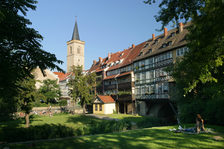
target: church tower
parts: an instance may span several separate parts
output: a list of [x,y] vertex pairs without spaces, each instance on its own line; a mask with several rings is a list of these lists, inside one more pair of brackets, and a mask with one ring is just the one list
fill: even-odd
[[72,38],[71,40],[67,42],[67,72],[71,72],[71,68],[73,65],[76,66],[83,66],[83,70],[84,68],[84,52],[85,42],[80,40],[78,29],[77,20],[76,18],[75,23],[75,24],[73,32]]

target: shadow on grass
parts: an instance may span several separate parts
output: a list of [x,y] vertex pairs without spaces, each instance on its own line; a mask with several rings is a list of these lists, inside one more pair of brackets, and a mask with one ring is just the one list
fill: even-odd
[[33,140],[48,139],[57,138],[70,137],[68,136],[80,135],[74,133],[73,129],[64,125],[58,124],[44,124],[42,125],[35,126],[31,126],[28,128],[21,128],[3,127],[5,128],[1,130],[0,137],[0,143],[1,141],[6,142],[17,142]]
[[205,134],[193,135],[178,133],[169,132],[167,129],[154,128],[150,129],[146,129],[136,130],[126,132],[109,134],[83,137],[76,138],[63,140],[59,141],[52,141],[33,144],[19,145],[14,146],[17,148],[28,148],[32,145],[33,148],[43,148],[50,149],[59,148],[57,149],[64,148],[62,149],[71,148],[89,148],[87,149],[96,148],[103,148],[101,149],[108,148],[116,149],[125,148],[123,149],[130,148],[139,148],[143,149],[152,148],[154,149],[159,148],[172,148],[191,149],[196,148],[200,149],[201,148],[205,149],[219,148],[223,148],[223,142],[216,142],[211,139],[212,134]]

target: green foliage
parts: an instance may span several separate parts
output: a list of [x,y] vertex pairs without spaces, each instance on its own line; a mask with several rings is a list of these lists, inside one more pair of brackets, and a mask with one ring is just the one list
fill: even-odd
[[118,94],[118,95],[122,96],[120,95],[131,95],[132,94],[131,91],[119,91]]
[[[70,79],[68,85],[71,89],[70,95],[72,96],[73,100],[77,101],[80,100],[80,103],[83,108],[85,108],[85,105],[91,103],[94,99],[94,89],[96,81],[96,75],[95,73],[85,74],[83,73],[81,65],[76,67],[74,65],[73,69],[73,73],[74,77]],[[84,111],[85,113],[85,110]]]
[[67,100],[65,99],[61,99],[63,100],[59,100],[58,105],[61,106],[66,106],[67,104]]
[[[203,149],[207,148],[212,149],[223,149],[223,141],[217,141],[212,138],[218,134],[216,133],[192,135],[182,133],[174,133],[167,130],[179,127],[177,126],[166,126],[164,127],[155,127],[151,128],[134,130],[118,133],[103,134],[95,135],[85,136],[54,141],[43,141],[34,143],[24,144],[13,144],[8,147],[13,148],[21,149],[28,148],[32,148],[36,149],[45,148],[51,149],[58,148],[85,148],[90,149],[96,148],[112,149],[110,148],[121,149],[168,149],[172,148],[191,149]],[[224,130],[223,127],[208,126],[209,128],[213,128],[219,132],[218,130]],[[224,137],[222,133],[217,133],[221,136]]]
[[27,114],[29,114],[31,111],[33,106],[33,102],[35,101],[37,94],[35,84],[35,80],[32,78],[27,78],[22,81],[20,81],[16,84],[21,87],[18,88],[19,95],[15,98],[17,98],[19,109]]
[[47,103],[55,103],[58,98],[59,100],[59,98],[61,94],[60,90],[59,85],[58,85],[56,80],[52,80],[48,79],[43,81],[43,85],[39,88],[38,92],[43,95],[41,96],[43,97],[42,99]]
[[34,28],[30,28],[31,22],[27,19],[25,17],[28,10],[35,10],[37,1],[35,0],[1,0],[0,3],[0,52],[0,98],[1,110],[0,115],[9,115],[16,111],[16,100],[14,100],[17,95],[18,88],[17,83],[18,81],[22,81],[25,77],[32,76],[30,72],[38,66],[42,71],[47,68],[63,71],[55,64],[60,63],[61,65],[62,61],[58,60],[55,55],[47,52],[42,49],[40,43],[43,38]]
[[46,124],[42,125],[36,126],[31,126],[28,128],[4,128],[2,131],[2,133],[6,135],[0,135],[0,140],[10,142],[26,141],[31,140],[45,139],[60,138],[64,137],[73,136],[73,129],[69,127],[64,126],[60,124]]

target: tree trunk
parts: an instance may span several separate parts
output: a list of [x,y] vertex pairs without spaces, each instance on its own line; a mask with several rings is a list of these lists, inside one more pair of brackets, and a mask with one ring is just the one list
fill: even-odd
[[29,119],[29,114],[25,113],[26,126],[28,129],[29,126],[29,122],[30,124]]
[[83,104],[83,114],[87,113],[86,112],[86,108],[85,110],[86,104]]

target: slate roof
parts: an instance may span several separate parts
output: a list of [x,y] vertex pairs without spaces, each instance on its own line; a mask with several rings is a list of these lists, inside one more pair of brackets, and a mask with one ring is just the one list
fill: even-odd
[[[143,49],[142,49],[140,53],[142,53],[133,61],[137,61],[143,59],[144,59],[151,56],[157,55],[164,52],[175,49],[176,48],[181,47],[187,44],[185,37],[188,32],[187,28],[189,27],[191,23],[189,22],[183,26],[183,31],[179,32],[179,29],[177,28],[172,29],[167,32],[168,33],[167,36],[164,36],[164,33],[155,37],[155,40],[150,39],[147,41],[146,42]],[[165,44],[169,44],[169,41],[171,44],[164,47],[162,46]]]
[[107,103],[115,103],[114,99],[110,96],[101,95],[97,95],[97,96],[104,104]]
[[77,20],[75,22],[74,31],[73,29],[72,39],[70,40],[80,40],[78,29]]

